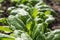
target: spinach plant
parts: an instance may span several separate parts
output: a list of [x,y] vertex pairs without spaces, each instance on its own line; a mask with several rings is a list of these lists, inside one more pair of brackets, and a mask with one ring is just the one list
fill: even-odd
[[[8,27],[7,26],[3,26],[1,27],[2,29],[0,29],[1,30],[5,32],[0,34],[0,40],[60,40],[59,35],[60,35],[60,30],[54,30],[53,32],[52,30],[48,28],[48,25],[51,23],[56,19],[53,17],[54,16],[55,12],[41,0],[11,0],[12,3],[15,3],[15,6],[13,6],[8,8],[9,15],[10,14],[8,18],[6,18],[6,20],[9,25],[8,25]],[[7,28],[6,27],[7,27]]]

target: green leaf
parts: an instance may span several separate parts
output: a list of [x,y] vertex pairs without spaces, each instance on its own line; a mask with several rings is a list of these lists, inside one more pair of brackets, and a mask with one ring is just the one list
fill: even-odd
[[0,9],[0,14],[5,11],[1,10]]
[[19,30],[15,30],[13,33],[16,38],[16,40],[32,40],[32,39],[26,32]]
[[47,37],[47,40],[60,40],[59,35],[60,37],[60,29],[56,29],[58,30],[51,31]]
[[38,9],[34,8],[33,11],[32,15],[34,19],[35,18],[36,18],[38,14]]
[[46,16],[50,16],[51,15],[51,11],[46,11],[45,14]]
[[[9,16],[8,20],[7,20],[9,25],[15,26],[11,29],[15,29],[13,28],[21,30],[22,29],[23,31],[23,27],[25,27],[20,24],[19,23],[18,21],[21,19],[17,19],[19,20],[17,21],[15,16],[11,15],[12,16]],[[20,22],[20,23],[21,23],[22,22]],[[23,24],[24,24],[24,23],[23,22]]]
[[10,38],[1,38],[1,40],[14,40],[16,39]]
[[9,40],[7,39],[11,40],[15,40],[15,37],[9,35],[3,34],[0,33],[0,39],[2,40],[6,39],[4,40]]
[[50,23],[54,21],[55,19],[51,14],[45,21],[45,22]]
[[8,26],[0,26],[0,31],[5,31],[3,32],[8,33],[12,32],[12,30],[8,28],[10,27]]
[[[13,10],[12,9],[11,14],[14,15],[18,14],[23,16],[28,15],[28,12],[23,9],[19,8]],[[22,13],[22,11],[23,11],[23,12]]]
[[8,18],[0,18],[0,23],[4,24],[2,25],[7,24],[6,20],[7,21],[6,19]]
[[27,1],[28,0],[22,0],[21,3],[21,4]]
[[0,0],[0,3],[4,1],[5,0]]
[[21,0],[11,0],[11,2],[19,2]]
[[26,23],[26,27],[29,31],[30,30],[32,25],[32,21],[29,21],[31,22]]

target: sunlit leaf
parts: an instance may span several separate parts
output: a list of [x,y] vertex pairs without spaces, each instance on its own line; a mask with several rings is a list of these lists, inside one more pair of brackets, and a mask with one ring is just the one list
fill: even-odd
[[0,3],[4,1],[5,0],[0,0]]
[[3,32],[8,33],[12,32],[12,30],[8,28],[10,27],[8,26],[0,26],[0,31],[5,31]]
[[33,15],[33,19],[34,17],[35,19],[38,14],[38,9],[34,8],[33,10],[32,17]]

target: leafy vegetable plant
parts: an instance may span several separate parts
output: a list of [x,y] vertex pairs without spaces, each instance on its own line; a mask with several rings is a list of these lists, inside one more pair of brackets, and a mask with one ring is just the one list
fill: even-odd
[[[48,25],[54,21],[55,20],[53,16],[55,15],[51,15],[55,13],[54,12],[50,7],[45,4],[44,3],[42,0],[11,0],[12,3],[16,3],[16,5],[12,7],[10,7],[9,6],[8,11],[10,14],[8,18],[6,18],[5,22],[6,20],[9,25],[7,26],[9,27],[5,26],[1,26],[2,29],[0,29],[1,30],[5,33],[1,33],[0,36],[0,40],[60,40],[59,36],[60,34],[60,30],[51,31],[48,27]],[[7,27],[7,28],[6,29],[6,27]]]

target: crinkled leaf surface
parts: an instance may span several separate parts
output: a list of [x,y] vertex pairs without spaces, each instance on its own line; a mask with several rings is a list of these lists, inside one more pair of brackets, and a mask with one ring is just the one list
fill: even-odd
[[[0,30],[6,31],[9,30],[9,32],[12,30],[13,30],[12,33],[8,34],[1,34],[1,38],[0,39],[3,40],[9,40],[7,39],[12,40],[55,40],[59,37],[54,36],[56,37],[53,36],[56,34],[51,32],[51,34],[49,33],[46,37],[45,34],[46,33],[48,32],[47,28],[49,23],[53,21],[54,21],[54,19],[52,15],[50,14],[54,11],[51,9],[50,8],[50,7],[44,4],[42,0],[11,0],[13,4],[15,1],[16,3],[16,5],[8,10],[10,14],[8,18],[7,19],[7,23],[9,24],[9,28],[4,27],[0,27],[3,28]],[[16,7],[15,8],[15,6],[16,6]],[[58,36],[58,35],[57,34],[57,36]],[[51,38],[51,36],[52,36],[52,37]],[[6,30],[6,29],[7,29],[7,30]],[[10,30],[10,29],[11,29],[11,30]]]

